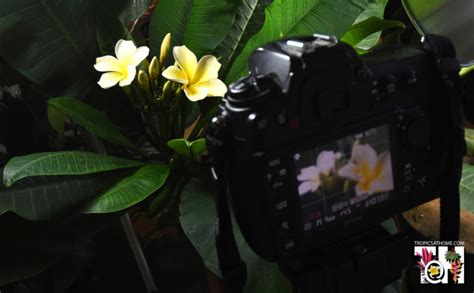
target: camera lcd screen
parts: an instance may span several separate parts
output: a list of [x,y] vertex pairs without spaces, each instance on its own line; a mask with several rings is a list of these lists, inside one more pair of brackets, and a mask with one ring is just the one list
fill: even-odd
[[310,233],[323,227],[332,222],[344,220],[361,213],[364,209],[370,209],[390,199],[390,193],[394,188],[388,127],[384,125],[350,135],[315,148],[294,154],[294,161],[296,169],[298,192],[302,210],[304,233]]

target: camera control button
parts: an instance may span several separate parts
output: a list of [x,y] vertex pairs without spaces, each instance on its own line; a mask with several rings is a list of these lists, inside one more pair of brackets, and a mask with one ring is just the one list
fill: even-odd
[[286,125],[287,121],[287,117],[286,114],[287,113],[281,112],[277,114],[276,113],[275,120],[278,125]]
[[280,227],[280,228],[286,232],[290,231],[290,226],[288,222],[288,221],[285,220],[281,222]]
[[266,129],[268,124],[266,119],[262,118],[257,114],[256,113],[252,113],[248,115],[247,119],[248,123],[252,124],[257,130],[261,130]]
[[293,252],[296,248],[296,245],[294,240],[288,240],[283,243],[283,248],[285,252],[289,253]]
[[273,174],[271,173],[267,173],[265,176],[266,181],[268,182],[272,182],[273,176]]
[[406,193],[410,192],[411,190],[411,186],[409,185],[405,185],[403,188],[403,192]]
[[403,74],[404,81],[409,85],[412,85],[416,83],[418,79],[418,75],[416,71],[417,70],[411,69]]
[[288,207],[288,202],[286,200],[282,200],[284,201],[281,201],[276,204],[275,205],[275,210],[278,212],[280,212],[284,210]]
[[275,181],[274,183],[273,181],[272,188],[275,190],[282,188],[285,185],[284,182],[280,181]]
[[390,74],[385,76],[384,76],[382,80],[380,85],[382,94],[386,97],[390,97],[394,95],[398,92],[398,81],[394,75]]
[[276,158],[268,161],[268,166],[272,168],[280,165],[281,164],[281,160],[280,158]]

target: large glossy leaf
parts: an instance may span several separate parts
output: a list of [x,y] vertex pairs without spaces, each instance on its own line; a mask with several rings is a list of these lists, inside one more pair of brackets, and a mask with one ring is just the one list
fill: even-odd
[[120,20],[127,26],[129,26],[134,21],[139,18],[146,12],[153,0],[132,0],[125,9],[120,16]]
[[262,28],[265,17],[264,10],[270,2],[269,0],[242,0],[239,5],[234,21],[230,30],[224,39],[215,50],[214,54],[220,57],[219,61],[222,65],[221,74],[225,74],[229,66],[241,51],[248,40]]
[[127,208],[141,201],[159,189],[165,182],[169,174],[170,168],[165,165],[155,164],[157,165],[147,165],[138,169],[135,173],[128,177],[123,179],[115,184],[99,196],[87,203],[83,209],[83,212],[88,213],[107,213],[119,211]]
[[54,152],[38,153],[12,158],[5,167],[3,173],[4,185],[9,186],[18,180],[23,178],[32,176],[71,175],[80,175],[96,173],[114,170],[135,167],[143,164],[140,162],[101,154],[75,151],[66,151],[62,152]]
[[46,176],[24,178],[11,187],[0,189],[0,214],[10,211],[28,220],[46,220],[70,213],[74,208],[78,208],[81,203],[98,195],[127,173],[122,171],[106,174],[99,174],[80,176]]
[[[375,1],[368,4],[364,11],[358,16],[351,28],[360,23],[372,17],[375,17],[380,19],[384,19],[384,14],[385,8],[389,0],[378,0],[380,1]],[[367,37],[355,46],[359,49],[368,50],[375,46],[380,38],[382,32],[376,32]]]
[[460,185],[461,201],[461,207],[474,214],[474,165],[464,164],[463,166],[462,177]]
[[465,129],[465,138],[467,149],[467,153],[469,156],[473,156],[474,154],[474,130],[472,129]]
[[96,28],[97,40],[101,55],[115,55],[115,46],[118,40],[122,39],[133,40],[133,39],[129,32],[123,25],[121,21],[117,18],[111,18],[104,18],[99,21],[100,25]]
[[376,17],[370,17],[352,26],[343,36],[340,40],[352,46],[357,46],[368,37],[378,32],[389,29],[398,28],[405,28],[405,26],[402,22],[398,21],[390,20],[386,20]]
[[[160,0],[151,19],[150,28],[150,47],[152,55],[159,56],[160,47],[162,40],[167,33],[172,33],[172,45],[175,46],[184,44],[199,57],[206,54],[212,53],[215,48],[219,45],[227,34],[231,26],[235,16],[235,11],[238,0]],[[173,56],[169,56],[170,61]]]
[[272,4],[267,7],[265,14],[265,22],[261,31],[251,38],[233,64],[226,78],[227,83],[233,82],[239,77],[245,75],[247,68],[247,61],[251,53],[260,46],[272,41],[285,37],[301,35],[310,35],[315,33],[333,35],[340,38],[354,22],[360,14],[364,12],[372,3],[383,2],[387,0],[355,0],[351,1],[341,0],[275,0]]
[[16,1],[0,0],[0,55],[19,72],[38,85],[51,95],[56,96],[60,95],[83,96],[93,84],[98,75],[94,73],[93,66],[95,58],[99,55],[95,35],[96,20],[107,15],[118,15],[129,0],[112,1],[74,0],[63,1],[49,0],[20,0]]
[[[205,188],[199,184],[199,181],[192,179],[185,187],[182,193],[180,208],[180,221],[184,231],[202,258],[207,268],[219,276],[221,275],[218,267],[217,256],[215,246],[215,233],[214,229],[216,217],[214,199],[210,190]],[[246,293],[287,293],[292,292],[288,281],[278,270],[277,265],[264,261],[251,250],[246,243],[238,228],[234,226],[234,231],[241,256],[246,263],[248,272],[247,279]]]
[[73,121],[93,134],[105,141],[118,145],[133,149],[134,147],[131,141],[121,133],[119,129],[108,119],[105,113],[101,112],[81,101],[80,100],[68,97],[61,97],[48,100],[48,104],[53,106],[58,110],[69,116]]
[[180,138],[182,139],[174,139],[167,142],[168,147],[169,147],[174,150],[179,154],[187,157],[188,158],[192,158],[196,156],[201,155],[207,149],[206,147],[206,143],[204,138],[201,138],[191,142],[185,139]]

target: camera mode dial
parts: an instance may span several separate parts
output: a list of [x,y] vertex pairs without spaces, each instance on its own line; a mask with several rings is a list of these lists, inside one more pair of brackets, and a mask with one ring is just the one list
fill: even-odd
[[246,106],[255,102],[263,99],[268,96],[269,92],[273,89],[278,88],[278,79],[275,74],[262,74],[260,75],[252,75],[245,77],[230,85],[228,94],[228,98],[231,103],[238,105]]

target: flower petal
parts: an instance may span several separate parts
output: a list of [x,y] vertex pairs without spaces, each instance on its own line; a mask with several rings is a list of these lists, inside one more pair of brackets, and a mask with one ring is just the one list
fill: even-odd
[[106,72],[110,71],[121,72],[121,67],[119,61],[115,57],[108,55],[106,56],[96,58],[96,64],[94,64],[94,67],[97,71],[102,72]]
[[195,101],[201,100],[208,96],[208,91],[206,87],[204,87],[193,85],[195,86],[186,87],[185,86],[184,91],[189,100],[194,102]]
[[312,191],[313,192],[317,190],[320,184],[317,182],[311,181],[307,181],[302,183],[298,186],[298,192],[300,196],[304,195],[305,194],[310,191]]
[[173,55],[178,65],[186,74],[187,78],[189,81],[193,80],[194,75],[196,71],[197,65],[197,59],[194,53],[187,48],[187,47],[183,45],[184,46],[178,46],[174,47],[173,51]]
[[218,72],[221,66],[221,65],[217,60],[215,56],[209,55],[207,55],[202,57],[197,65],[196,71],[194,76],[191,82],[193,84],[195,84],[213,79],[217,79],[218,77]]
[[297,178],[300,181],[314,180],[314,178],[318,178],[319,177],[320,169],[315,166],[311,166],[309,167],[308,167],[301,169],[300,173],[301,174],[297,176]]
[[387,152],[383,152],[385,153],[380,154],[374,173],[377,175],[376,179],[373,183],[373,188],[375,192],[381,192],[393,190],[394,188],[390,154]]
[[103,74],[98,82],[99,86],[103,88],[103,89],[107,89],[112,87],[114,86],[122,79],[123,75],[122,73],[116,72],[109,72]]
[[355,187],[355,192],[357,196],[361,196],[364,195],[368,193],[368,191],[362,188],[361,184],[357,184]]
[[126,73],[120,81],[118,85],[122,87],[130,85],[133,81],[136,75],[136,68],[134,65],[130,65],[127,67],[127,71]]
[[186,85],[188,84],[188,80],[185,72],[176,66],[169,66],[169,67],[165,69],[162,73],[163,74],[161,75],[170,80]]
[[135,66],[138,66],[149,54],[150,49],[146,46],[142,46],[137,49],[136,50],[133,55],[131,60],[131,64]]
[[117,58],[122,65],[128,66],[131,62],[133,56],[134,56],[135,52],[137,49],[133,41],[128,40],[124,40],[120,39],[116,44],[115,49],[115,53],[117,57]]
[[393,180],[392,182],[391,178],[383,177],[385,178],[380,178],[379,180],[375,180],[371,185],[369,192],[369,194],[375,193],[378,192],[382,192],[389,191],[393,190]]
[[219,97],[223,97],[227,91],[227,87],[221,80],[217,79],[212,79],[207,81],[196,84],[194,85],[199,86],[206,87],[208,91],[208,96]]
[[354,163],[350,162],[348,163],[340,168],[339,168],[337,172],[338,176],[350,179],[356,181],[358,179],[356,174],[354,170],[356,167],[356,165]]
[[327,175],[335,168],[335,163],[336,159],[335,155],[333,151],[322,151],[318,156],[317,161],[317,165],[324,174]]
[[374,171],[375,177],[381,176],[382,177],[388,177],[392,178],[392,171],[391,158],[389,153],[387,152],[383,152],[378,156],[377,163],[375,166]]
[[377,154],[375,150],[368,144],[361,144],[355,143],[353,147],[352,157],[351,159],[356,163],[354,164],[360,165],[364,163],[366,163],[370,170],[373,170],[377,162]]

